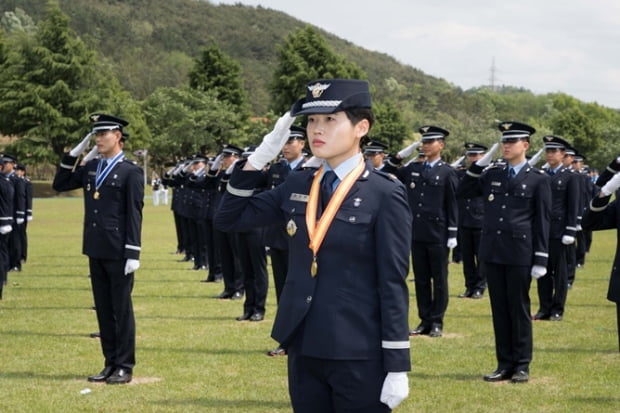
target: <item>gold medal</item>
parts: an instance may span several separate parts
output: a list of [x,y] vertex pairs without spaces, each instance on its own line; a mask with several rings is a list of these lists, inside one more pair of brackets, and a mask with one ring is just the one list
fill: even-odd
[[286,230],[289,236],[292,237],[294,236],[297,230],[297,227],[293,219],[290,219],[287,224],[286,226]]
[[100,196],[99,192],[97,191],[95,191],[93,197],[96,200],[98,200]]
[[491,193],[488,197],[488,201],[490,201],[490,202],[494,200],[494,195],[492,194]]
[[316,256],[314,256],[311,265],[311,273],[312,277],[315,277],[317,273],[318,269],[318,265],[316,260]]

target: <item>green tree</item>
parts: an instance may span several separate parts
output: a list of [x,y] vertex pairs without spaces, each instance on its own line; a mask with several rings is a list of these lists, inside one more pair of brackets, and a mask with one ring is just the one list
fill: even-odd
[[391,101],[387,101],[383,103],[377,102],[373,103],[373,111],[375,115],[376,122],[371,131],[370,135],[380,141],[388,145],[390,151],[395,152],[401,149],[404,140],[409,140],[413,134],[411,128],[406,124],[396,103]]
[[28,158],[37,163],[55,163],[65,150],[88,132],[87,116],[95,111],[110,112],[127,119],[132,125],[132,130],[139,138],[128,141],[128,149],[134,144],[141,144],[140,140],[148,140],[148,131],[129,95],[122,91],[118,83],[105,66],[97,65],[97,59],[74,34],[68,27],[69,19],[61,11],[56,2],[48,2],[47,18],[41,21],[35,36],[21,41],[16,52],[9,54],[3,68],[3,81],[0,87],[0,113],[4,113],[0,120],[0,131],[5,134],[15,135],[20,138],[8,148],[22,158]]
[[313,79],[326,78],[346,78],[365,79],[366,75],[355,63],[348,63],[331,49],[323,37],[310,25],[289,35],[278,49],[278,64],[274,72],[270,88],[272,99],[272,108],[277,113],[282,113],[289,109],[296,100],[305,95],[305,85]]
[[184,88],[159,88],[144,101],[142,106],[145,116],[153,137],[148,149],[153,163],[156,168],[184,158],[197,152],[214,154],[218,151],[223,143],[233,143],[240,144],[244,139],[241,116],[231,103],[218,101],[213,92],[203,92],[188,87]]
[[244,114],[247,110],[247,100],[241,77],[241,67],[238,62],[229,57],[216,45],[212,45],[202,51],[200,59],[195,60],[194,68],[188,74],[190,87],[203,92],[209,91],[220,101],[228,103]]

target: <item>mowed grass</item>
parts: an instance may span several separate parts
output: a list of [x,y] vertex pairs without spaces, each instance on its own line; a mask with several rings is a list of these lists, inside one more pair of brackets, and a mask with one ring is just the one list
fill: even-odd
[[[83,207],[81,198],[41,198],[34,201],[34,219],[29,225],[29,258],[21,273],[11,272],[0,306],[0,412],[290,412],[286,375],[286,357],[268,358],[265,351],[276,346],[269,335],[276,308],[274,290],[270,288],[266,320],[260,323],[238,322],[233,319],[242,313],[242,302],[210,298],[221,291],[222,284],[200,283],[207,273],[187,270],[192,265],[177,262],[174,222],[169,206],[153,207],[149,198],[145,201],[141,266],[136,276],[133,298],[137,325],[137,360],[133,383],[122,387],[88,383],[85,376],[98,372],[103,365],[99,342],[88,335],[97,330],[86,257],[81,254]],[[496,367],[488,296],[481,300],[455,298],[464,289],[461,265],[450,264],[450,300],[442,338],[417,337],[411,340],[412,371],[409,375],[411,394],[396,412],[620,412],[620,362],[614,304],[606,300],[608,278],[615,248],[615,231],[594,233],[594,242],[585,267],[578,270],[576,284],[570,292],[564,321],[534,323],[534,356],[529,384],[485,383],[481,377]],[[410,325],[418,324],[413,287],[411,283]],[[536,283],[531,284],[532,312],[537,309]]]

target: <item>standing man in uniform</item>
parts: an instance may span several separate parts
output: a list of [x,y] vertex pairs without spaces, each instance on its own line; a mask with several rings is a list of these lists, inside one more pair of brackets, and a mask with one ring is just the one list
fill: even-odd
[[458,184],[457,171],[441,159],[441,152],[445,146],[445,139],[450,133],[445,129],[431,125],[421,127],[418,131],[422,134],[421,147],[427,159],[423,162],[413,162],[398,169],[393,166],[403,161],[399,154],[393,156],[383,170],[389,173],[393,173],[404,183],[408,193],[409,204],[412,214],[412,244],[411,248],[418,313],[421,323],[409,334],[414,335],[428,335],[432,337],[442,337],[443,320],[448,304],[448,259],[449,249],[457,247],[458,217],[458,207],[456,197],[456,188]]
[[538,311],[532,316],[533,320],[545,320],[558,321],[562,320],[566,302],[568,286],[568,275],[567,256],[570,246],[574,244],[577,228],[577,218],[580,213],[580,184],[578,175],[565,167],[562,162],[566,149],[571,146],[559,136],[549,135],[543,137],[546,160],[548,166],[545,173],[550,176],[551,198],[551,214],[549,240],[549,257],[547,267],[547,276],[537,279],[539,302],[540,306]]
[[[82,187],[84,191],[85,212],[83,242],[83,253],[89,257],[90,275],[100,333],[102,349],[105,361],[103,371],[87,378],[91,382],[105,382],[109,384],[122,384],[130,382],[135,364],[135,322],[131,297],[134,281],[134,272],[140,267],[141,233],[144,186],[142,169],[133,162],[126,160],[122,149],[126,135],[122,129],[129,123],[121,118],[104,114],[92,114],[90,118],[93,128],[91,133],[79,144],[63,157],[54,179],[53,186],[56,191],[68,191]],[[88,146],[92,134],[101,159],[92,159],[83,166],[75,166],[81,154]]]
[[550,209],[550,190],[548,177],[541,171],[528,165],[526,157],[530,137],[536,130],[523,122],[501,122],[498,127],[502,133],[501,143],[504,163],[487,168],[497,147],[497,143],[480,159],[470,166],[458,189],[460,197],[484,196],[484,212],[479,253],[480,269],[487,280],[493,320],[497,366],[496,370],[484,376],[485,381],[493,382],[509,380],[517,384],[529,381],[529,366],[532,359],[533,343],[529,290],[532,278],[539,278],[545,275],[547,270]]
[[[479,267],[478,251],[480,242],[484,205],[482,196],[475,196],[473,197],[458,197],[457,201],[459,208],[459,226],[458,235],[465,281],[465,291],[457,297],[461,298],[481,299],[486,288],[486,280]],[[467,142],[465,146],[466,163],[468,167],[480,159],[488,148],[485,146],[477,143]],[[465,176],[467,169],[461,169],[457,171],[460,181]]]
[[17,164],[16,168],[16,172],[17,176],[24,180],[25,186],[25,196],[26,218],[24,225],[21,242],[21,255],[20,260],[23,264],[27,259],[28,242],[27,233],[27,225],[33,218],[32,210],[33,206],[33,188],[31,180],[26,176],[26,166],[23,164]]
[[[286,225],[289,239],[290,266],[271,336],[288,350],[289,393],[295,413],[366,412],[389,412],[409,394],[407,372],[410,368],[408,329],[408,290],[407,286],[409,231],[401,231],[402,226],[410,224],[410,214],[403,185],[365,163],[360,148],[360,140],[367,134],[374,119],[367,82],[358,80],[326,79],[309,82],[306,97],[301,99],[281,118],[246,163],[234,170],[216,218],[216,226],[228,231],[278,223]],[[265,164],[277,156],[287,139],[293,116],[308,115],[307,133],[313,155],[325,160],[319,170],[309,169],[291,174],[284,183],[269,191],[253,193]]]
[[3,158],[4,163],[3,172],[10,180],[14,187],[14,195],[13,200],[14,204],[13,209],[14,218],[13,223],[13,230],[10,232],[8,240],[9,262],[9,267],[11,271],[21,271],[22,241],[24,237],[26,217],[26,185],[24,180],[16,174],[15,168],[17,160],[14,156],[4,153]]
[[4,165],[13,157],[9,155],[0,154],[0,299],[2,299],[4,286],[7,284],[7,273],[9,269],[9,235],[13,229],[14,213],[13,215],[14,201],[14,194],[15,188],[9,177],[4,173]]

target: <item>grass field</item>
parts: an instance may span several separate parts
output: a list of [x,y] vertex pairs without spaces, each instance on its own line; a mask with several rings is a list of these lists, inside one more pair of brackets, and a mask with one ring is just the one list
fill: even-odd
[[[86,258],[81,255],[82,200],[78,198],[35,198],[34,219],[29,225],[29,258],[21,273],[10,272],[0,310],[0,412],[283,412],[290,412],[286,380],[286,358],[269,358],[264,353],[275,345],[269,336],[275,310],[275,294],[270,288],[266,320],[260,323],[238,322],[233,319],[242,313],[242,302],[210,298],[221,291],[223,285],[199,282],[207,273],[188,270],[189,264],[176,262],[179,257],[170,253],[176,248],[172,214],[167,206],[152,207],[149,199],[145,200],[141,268],[137,273],[133,297],[137,326],[137,363],[132,384],[120,386],[87,383],[85,377],[102,369],[103,361],[98,340],[89,338],[89,333],[97,331]],[[409,374],[411,395],[395,412],[620,412],[620,363],[614,305],[605,299],[610,268],[615,248],[615,232],[595,233],[593,246],[584,268],[578,270],[576,285],[570,291],[564,321],[534,323],[534,356],[529,384],[485,383],[481,377],[496,367],[488,296],[479,301],[455,298],[464,289],[461,266],[450,264],[450,299],[442,338],[417,337],[411,340],[413,371]],[[410,325],[418,325],[413,287],[411,291]],[[534,312],[537,308],[535,283],[531,291]]]

